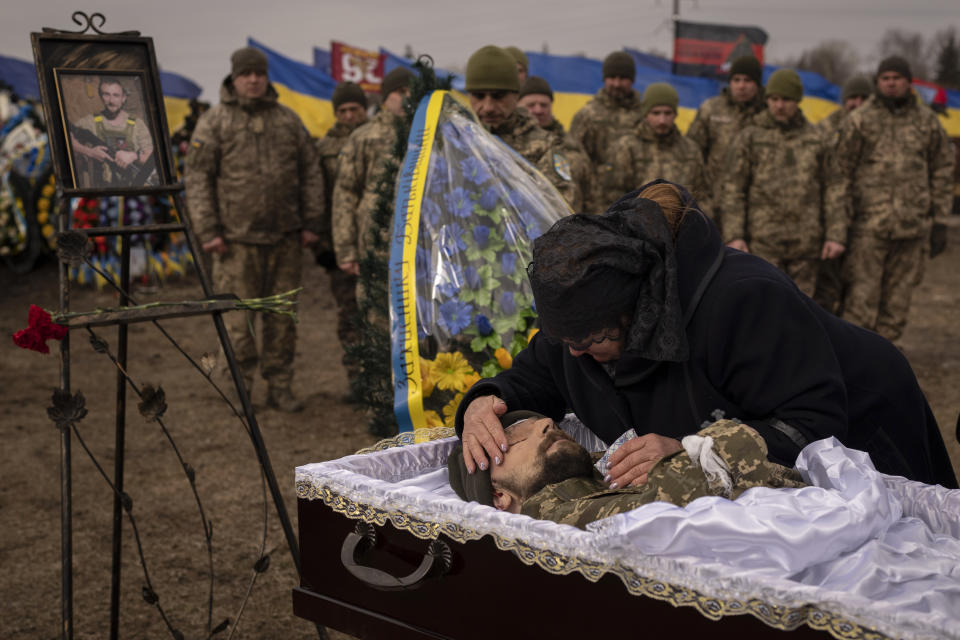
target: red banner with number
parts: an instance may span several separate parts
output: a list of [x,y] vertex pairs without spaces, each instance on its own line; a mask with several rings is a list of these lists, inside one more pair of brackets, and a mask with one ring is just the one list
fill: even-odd
[[384,56],[377,51],[371,51],[357,48],[338,41],[331,41],[330,63],[332,76],[339,82],[347,81],[356,83],[366,92],[379,92],[383,76],[384,64]]

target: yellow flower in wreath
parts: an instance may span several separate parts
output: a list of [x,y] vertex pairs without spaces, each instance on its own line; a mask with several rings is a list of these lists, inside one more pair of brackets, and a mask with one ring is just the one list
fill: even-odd
[[427,428],[440,427],[444,426],[444,421],[436,411],[430,410],[424,411],[424,416]]
[[501,368],[508,369],[512,367],[512,357],[508,351],[505,348],[501,347],[494,351],[494,356]]
[[466,375],[464,378],[465,389],[468,389],[482,379],[481,375],[475,372],[470,372],[472,373]]
[[443,422],[444,426],[452,427],[455,426],[455,419],[459,405],[465,394],[460,392],[446,405],[444,406],[442,410],[444,418]]
[[436,386],[442,390],[452,390],[460,392],[466,390],[465,376],[475,372],[462,354],[458,352],[438,353],[433,365]]
[[528,343],[532,340],[535,335],[539,332],[539,328],[535,327],[533,327],[529,332],[527,338]]

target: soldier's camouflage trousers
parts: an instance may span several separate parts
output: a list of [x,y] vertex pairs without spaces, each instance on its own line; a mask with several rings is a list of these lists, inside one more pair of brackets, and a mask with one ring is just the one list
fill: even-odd
[[929,243],[926,237],[901,240],[890,240],[863,233],[851,235],[843,267],[846,295],[844,301],[843,319],[878,333],[889,340],[894,341],[900,337],[907,320],[913,290],[922,280]]
[[798,252],[784,245],[789,243],[764,242],[758,239],[752,239],[749,245],[750,252],[766,260],[791,277],[803,293],[812,298],[814,293],[820,262],[819,258],[815,256],[805,257],[795,257]]
[[[285,292],[300,287],[302,260],[299,231],[286,235],[282,241],[274,245],[261,245],[228,243],[226,253],[214,255],[213,266],[214,287],[217,293],[233,293],[242,298],[259,298]],[[261,373],[272,388],[288,388],[292,379],[297,327],[291,317],[273,313],[262,313],[261,348],[262,356],[258,356],[255,332],[255,312],[234,312],[225,313],[223,318],[240,367],[247,378],[251,380],[259,362]]]

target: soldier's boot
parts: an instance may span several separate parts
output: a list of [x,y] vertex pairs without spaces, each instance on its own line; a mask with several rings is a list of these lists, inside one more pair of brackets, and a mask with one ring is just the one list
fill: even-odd
[[296,398],[288,386],[270,386],[268,390],[267,406],[285,412],[293,413],[302,411],[304,408],[303,402]]

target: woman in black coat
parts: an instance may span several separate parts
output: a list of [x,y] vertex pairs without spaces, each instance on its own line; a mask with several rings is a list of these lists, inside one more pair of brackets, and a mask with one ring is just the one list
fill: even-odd
[[456,421],[468,470],[499,462],[507,444],[497,416],[508,410],[531,409],[558,420],[569,410],[608,445],[631,427],[638,435],[615,453],[608,478],[612,487],[645,482],[647,472],[659,459],[681,449],[679,440],[720,417],[737,418],[755,428],[768,444],[769,460],[791,466],[806,443],[833,435],[850,448],[868,451],[878,471],[955,489],[958,485],[939,430],[907,360],[888,340],[824,312],[783,273],[760,258],[725,247],[715,227],[683,188],[660,180],[622,198],[601,216],[579,214],[565,218],[535,242],[529,273],[542,329],[515,359],[512,369],[473,385],[461,402]]

